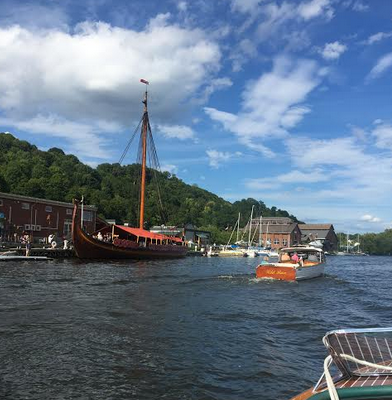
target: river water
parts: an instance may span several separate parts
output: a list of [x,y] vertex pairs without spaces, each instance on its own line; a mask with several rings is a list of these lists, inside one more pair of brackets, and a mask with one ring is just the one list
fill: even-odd
[[298,283],[255,280],[254,275],[258,259],[188,258],[174,261],[124,262],[95,262],[85,263],[75,260],[36,262],[0,263],[0,399],[149,399],[284,400],[310,387],[320,376],[325,352],[321,340],[326,331],[339,328],[392,326],[392,257],[331,257],[327,259],[326,276]]

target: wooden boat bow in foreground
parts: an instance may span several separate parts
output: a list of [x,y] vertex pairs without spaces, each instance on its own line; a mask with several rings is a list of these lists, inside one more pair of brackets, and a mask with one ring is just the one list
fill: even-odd
[[[359,400],[392,399],[392,328],[375,328],[371,329],[338,330],[327,333],[323,340],[330,354],[324,361],[324,373],[314,388],[294,397],[290,400],[333,400],[346,399]],[[329,369],[333,361],[338,370],[338,375],[332,379]]]

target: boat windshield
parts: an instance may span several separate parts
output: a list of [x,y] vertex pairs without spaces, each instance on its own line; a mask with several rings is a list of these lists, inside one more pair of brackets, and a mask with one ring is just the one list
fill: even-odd
[[[382,366],[392,367],[392,328],[376,328],[374,329],[366,329],[338,330],[327,333],[323,340],[336,365],[343,375],[356,376],[391,375],[391,371],[382,368]],[[357,360],[379,365],[379,369],[374,366],[366,366],[362,363],[357,362],[352,359],[347,359],[344,355],[350,356]]]

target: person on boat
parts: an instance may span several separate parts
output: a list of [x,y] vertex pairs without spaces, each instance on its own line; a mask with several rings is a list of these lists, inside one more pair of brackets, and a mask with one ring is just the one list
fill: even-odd
[[297,253],[296,252],[292,255],[291,260],[294,261],[296,263],[300,262],[299,261],[299,257]]
[[103,240],[103,236],[101,232],[98,232],[97,237],[98,240],[102,241]]
[[26,243],[26,247],[25,248],[26,251],[25,254],[27,258],[30,254],[31,248],[31,244],[29,239]]

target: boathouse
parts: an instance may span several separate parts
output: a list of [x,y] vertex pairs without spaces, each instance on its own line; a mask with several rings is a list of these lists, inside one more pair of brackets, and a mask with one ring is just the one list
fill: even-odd
[[[18,242],[21,236],[27,234],[32,236],[34,242],[42,242],[51,234],[58,238],[70,238],[71,234],[73,208],[73,204],[62,202],[0,192],[0,235],[3,241],[12,242]],[[97,219],[97,207],[84,204],[83,215],[83,227],[90,233],[95,230]]]
[[301,231],[302,237],[301,239],[302,243],[307,243],[315,241],[320,241],[323,245],[323,250],[328,252],[332,252],[337,251],[338,247],[338,239],[332,224],[298,224]]
[[[289,217],[259,217],[252,219],[252,234],[253,242],[258,243],[267,248],[278,249],[284,247],[296,245],[301,243],[301,232],[297,223]],[[244,229],[248,230],[248,226]]]

